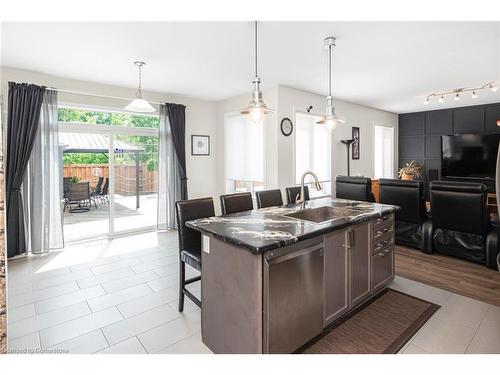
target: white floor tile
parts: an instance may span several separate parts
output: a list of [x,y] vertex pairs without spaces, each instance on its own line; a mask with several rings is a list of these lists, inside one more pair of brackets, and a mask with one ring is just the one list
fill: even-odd
[[76,282],[73,281],[68,283],[28,293],[20,295],[12,296],[8,296],[8,307],[13,308],[43,300],[53,297],[58,296],[79,290],[79,288]]
[[135,258],[131,258],[129,259],[122,259],[118,261],[112,263],[99,266],[91,267],[92,272],[96,275],[98,275],[116,270],[122,268],[128,267],[142,263],[139,259]]
[[136,336],[141,333],[177,318],[178,318],[177,314],[167,304],[159,307],[131,317],[103,328],[103,332],[110,345],[113,345],[132,337]]
[[410,343],[402,353],[403,354],[430,354],[421,348],[415,345]]
[[438,305],[443,306],[451,297],[453,293],[411,280],[396,276],[394,281],[390,285],[391,288],[410,295],[420,298]]
[[166,266],[174,264],[174,265],[178,265],[179,255],[172,255],[170,256],[162,257],[158,259],[143,263],[131,266],[132,270],[137,273],[146,272],[144,271],[153,270]]
[[85,269],[77,271],[68,273],[58,276],[48,278],[44,278],[43,280],[33,282],[33,290],[39,290],[54,286],[63,284],[80,279],[89,277],[93,276],[92,272],[88,269]]
[[430,353],[447,354],[464,354],[475,333],[475,329],[470,327],[457,324],[453,322],[445,316],[441,316],[441,318],[431,318],[427,323],[416,335],[412,340],[411,343]]
[[8,314],[7,318],[8,322],[8,324],[11,324],[21,320],[35,316],[36,312],[35,311],[35,305],[33,304],[29,304],[14,308],[10,308],[7,310]]
[[179,276],[176,274],[175,274],[167,276],[161,277],[152,281],[148,282],[147,283],[148,286],[152,288],[155,292],[157,292],[161,290],[173,287],[177,287],[179,283]]
[[144,312],[163,305],[173,301],[176,301],[178,297],[178,291],[177,287],[171,287],[173,288],[164,289],[158,292],[126,302],[117,306],[117,307],[124,317],[127,318]]
[[138,337],[148,353],[156,353],[181,340],[201,331],[201,316],[198,311],[194,311],[174,320],[139,335]]
[[482,320],[483,320],[490,305],[486,303],[466,297],[454,294],[435,314],[436,319],[442,317],[458,324],[471,327],[477,329]]
[[124,319],[115,307],[112,308],[66,322],[56,326],[40,331],[40,336],[42,347],[46,348],[77,337],[90,332]]
[[11,280],[9,275],[9,280],[8,293],[10,297],[18,295],[23,294],[29,293],[33,291],[33,286],[31,282],[15,282]]
[[35,303],[36,312],[39,314],[43,314],[47,312],[55,310],[81,302],[93,298],[101,296],[106,294],[104,290],[101,286],[95,286],[90,288],[79,290],[74,292],[51,298],[41,301]]
[[37,315],[8,325],[8,336],[14,339],[24,336],[30,333],[36,332],[49,327],[80,317],[90,314],[90,310],[86,302],[81,302],[76,304],[43,314]]
[[467,353],[500,354],[500,308],[495,306],[489,308],[472,341],[467,350]]
[[136,274],[128,267],[125,268],[122,268],[109,272],[101,274],[100,275],[88,278],[77,280],[78,285],[83,289],[102,284],[109,282],[126,278]]
[[131,338],[108,348],[99,352],[98,354],[147,354],[147,353],[142,345],[136,337]]
[[7,348],[9,354],[34,354],[41,348],[39,336],[38,332],[15,339],[8,339]]
[[128,301],[153,293],[153,290],[145,284],[135,286],[112,293],[88,300],[88,303],[93,312],[103,310],[112,306],[115,306]]
[[102,284],[102,286],[106,291],[107,293],[111,293],[134,286],[148,282],[160,278],[155,272],[151,271],[147,271],[133,275],[117,280],[112,281]]
[[66,354],[83,354],[94,353],[104,349],[108,347],[108,344],[103,335],[100,329],[96,330],[70,340],[61,343],[51,347],[48,349],[56,349],[61,351]]
[[159,352],[161,354],[213,354],[211,350],[202,342],[201,338],[201,334],[195,334],[184,339],[164,349]]

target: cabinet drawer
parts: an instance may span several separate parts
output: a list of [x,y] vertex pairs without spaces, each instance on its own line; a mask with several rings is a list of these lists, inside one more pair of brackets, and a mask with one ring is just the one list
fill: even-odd
[[381,238],[387,235],[393,235],[394,231],[394,222],[393,220],[383,221],[380,225],[374,225],[372,232],[372,241],[375,242]]
[[393,279],[394,275],[394,249],[395,248],[391,247],[372,255],[372,291],[375,291],[379,289],[384,286]]
[[389,234],[382,237],[374,241],[373,242],[372,253],[374,254],[378,253],[387,248],[394,246],[394,237],[392,232],[389,232]]
[[393,225],[394,221],[394,214],[390,213],[392,214],[387,214],[382,216],[378,218],[373,221],[373,226],[374,232],[380,228],[384,228],[389,225]]

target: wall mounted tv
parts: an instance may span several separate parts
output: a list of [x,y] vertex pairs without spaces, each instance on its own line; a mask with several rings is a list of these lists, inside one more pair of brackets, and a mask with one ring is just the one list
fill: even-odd
[[464,134],[458,135],[441,136],[441,176],[445,178],[495,179],[495,175],[496,161],[500,138],[500,134],[476,135],[478,134]]

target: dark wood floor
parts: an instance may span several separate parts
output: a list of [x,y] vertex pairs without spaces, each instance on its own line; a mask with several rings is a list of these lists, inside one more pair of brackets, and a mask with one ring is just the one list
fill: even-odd
[[500,306],[500,273],[481,265],[451,257],[438,254],[426,254],[421,251],[401,246],[396,246],[395,270],[397,275],[416,281],[489,303],[495,305]]

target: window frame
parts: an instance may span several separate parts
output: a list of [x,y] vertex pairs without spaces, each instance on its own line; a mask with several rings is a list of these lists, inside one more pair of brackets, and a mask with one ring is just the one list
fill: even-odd
[[[395,149],[396,151],[395,136],[396,138],[395,126],[391,124],[377,123],[373,122],[372,151],[372,175],[374,179],[387,178],[391,178],[391,179],[395,178],[396,168],[395,164],[396,158]],[[377,177],[375,174],[375,166],[376,144],[376,127],[390,128],[392,131],[392,149],[391,156],[392,176],[388,177]]]

